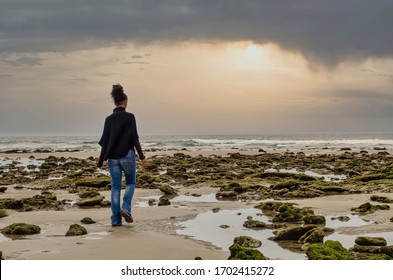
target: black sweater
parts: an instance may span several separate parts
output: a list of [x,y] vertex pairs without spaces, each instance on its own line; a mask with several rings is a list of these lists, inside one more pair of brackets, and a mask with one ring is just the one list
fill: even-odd
[[112,114],[106,118],[103,133],[98,145],[102,146],[99,160],[97,166],[102,167],[104,161],[108,159],[118,159],[126,156],[130,150],[137,151],[140,159],[142,160],[146,157],[143,154],[139,141],[139,137],[137,131],[135,116],[131,113],[126,112],[124,107],[118,107],[114,109]]

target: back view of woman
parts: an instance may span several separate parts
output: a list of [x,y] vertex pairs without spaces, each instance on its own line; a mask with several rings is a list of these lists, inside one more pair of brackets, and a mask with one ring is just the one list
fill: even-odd
[[[131,211],[131,204],[136,184],[136,162],[135,149],[142,161],[142,168],[146,163],[139,140],[135,117],[132,113],[126,112],[128,98],[120,84],[113,85],[111,95],[116,107],[111,115],[106,118],[102,136],[99,142],[101,149],[100,157],[97,166],[102,167],[104,161],[107,161],[112,183],[111,194],[111,207],[112,213],[111,220],[112,226],[122,226],[122,217],[129,223],[133,222]],[[123,203],[120,202],[122,182],[122,175],[123,171],[125,175],[126,186],[123,198]]]

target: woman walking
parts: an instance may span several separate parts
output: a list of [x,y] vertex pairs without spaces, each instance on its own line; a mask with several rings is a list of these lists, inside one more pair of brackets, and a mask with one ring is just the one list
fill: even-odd
[[[111,192],[111,207],[112,213],[111,220],[112,226],[122,226],[122,217],[129,223],[133,222],[131,211],[131,203],[133,196],[136,183],[136,161],[135,150],[136,150],[142,163],[142,169],[146,164],[146,160],[139,141],[135,117],[132,113],[126,112],[128,98],[120,84],[113,85],[111,95],[116,107],[111,115],[106,118],[102,136],[99,142],[101,149],[100,157],[97,166],[102,167],[104,161],[107,161],[112,183]],[[122,174],[124,171],[126,184],[122,206],[120,200],[122,182]]]

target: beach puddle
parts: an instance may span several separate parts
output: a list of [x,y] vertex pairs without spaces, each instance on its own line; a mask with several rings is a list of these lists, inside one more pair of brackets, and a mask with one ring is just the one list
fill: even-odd
[[329,174],[321,174],[311,171],[307,170],[304,172],[297,171],[297,169],[296,168],[290,169],[280,169],[268,168],[270,169],[266,169],[265,172],[276,172],[285,173],[302,174],[321,179],[326,182],[341,181],[347,179],[347,176],[345,175]]
[[85,238],[88,239],[95,240],[99,240],[104,238],[104,237],[109,235],[111,233],[107,231],[103,231],[101,232],[96,232],[88,234]]
[[13,159],[5,158],[1,158],[0,161],[0,167],[3,167],[4,172],[8,172],[12,170],[16,170],[19,168],[23,168],[24,171],[29,172],[35,171],[39,171],[39,166],[41,166],[44,161],[45,160],[41,160],[26,158],[19,158]]
[[[228,249],[233,243],[235,237],[244,235],[252,237],[261,241],[262,245],[258,250],[271,259],[295,260],[298,259],[307,259],[305,252],[286,249],[280,246],[281,243],[285,248],[285,242],[278,243],[274,241],[268,240],[268,238],[274,236],[273,230],[263,229],[265,230],[254,230],[243,227],[243,223],[250,217],[254,220],[270,223],[269,221],[270,217],[263,215],[259,209],[249,208],[251,209],[226,210],[222,210],[216,213],[211,211],[199,214],[195,219],[185,221],[180,223],[181,229],[177,230],[177,234],[189,236],[195,239],[208,242],[215,246],[219,247],[225,251],[229,251]],[[346,249],[353,247],[356,237],[361,236],[374,236],[383,237],[387,240],[388,244],[393,244],[393,236],[392,232],[385,232],[369,234],[363,234],[349,235],[340,233],[340,229],[347,227],[358,227],[367,225],[373,223],[356,215],[348,214],[345,221],[337,219],[337,216],[326,216],[326,227],[332,228],[338,231],[325,237],[324,240],[335,240],[341,242]]]
[[208,242],[215,246],[219,247],[225,251],[229,251],[228,249],[233,243],[235,237],[244,235],[249,236],[262,241],[262,246],[258,249],[266,256],[272,259],[306,259],[305,254],[290,251],[282,248],[276,242],[268,240],[268,238],[273,236],[273,230],[252,230],[243,227],[243,223],[246,221],[248,216],[251,216],[253,220],[256,220],[268,223],[268,216],[261,215],[261,211],[257,209],[252,208],[248,209],[228,210],[222,210],[216,213],[210,211],[208,212],[199,214],[195,219],[186,221],[180,223],[181,229],[177,230],[177,234],[190,236],[196,239]]
[[[210,193],[212,194],[198,195],[180,195],[176,196],[169,201],[172,203],[181,203],[185,202],[200,203],[206,203],[219,202],[216,198],[215,193]],[[162,195],[156,195],[152,196],[140,197],[141,201],[138,201],[134,206],[142,208],[147,207],[151,207],[148,202],[149,200],[154,199],[157,204],[159,200]]]

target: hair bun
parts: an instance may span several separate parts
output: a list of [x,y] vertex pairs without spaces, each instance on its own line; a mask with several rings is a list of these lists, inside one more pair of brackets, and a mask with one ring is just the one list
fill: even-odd
[[111,95],[113,99],[115,104],[117,105],[122,102],[122,101],[127,100],[127,96],[124,92],[124,91],[123,87],[119,84],[115,84],[112,86],[112,90]]

